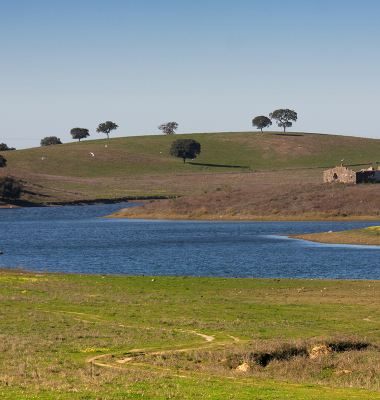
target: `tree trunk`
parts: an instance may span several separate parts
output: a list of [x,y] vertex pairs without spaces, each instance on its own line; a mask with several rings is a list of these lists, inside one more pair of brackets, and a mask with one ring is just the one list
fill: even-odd
[[183,163],[185,163],[186,158],[183,158]]

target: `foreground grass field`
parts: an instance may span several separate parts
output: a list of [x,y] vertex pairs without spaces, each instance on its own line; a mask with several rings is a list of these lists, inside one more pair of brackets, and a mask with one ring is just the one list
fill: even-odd
[[8,399],[234,399],[379,399],[380,311],[380,281],[353,281],[285,280],[128,276],[86,276],[31,273],[4,270],[0,276],[0,398]]

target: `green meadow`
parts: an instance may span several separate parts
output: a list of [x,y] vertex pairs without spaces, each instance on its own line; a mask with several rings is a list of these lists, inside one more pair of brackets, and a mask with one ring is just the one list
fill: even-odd
[[29,273],[21,270],[3,271],[0,277],[0,364],[0,398],[5,399],[269,399],[379,399],[380,311],[380,283],[376,281],[254,279],[130,276],[90,276]]
[[[327,168],[337,166],[343,157],[348,165],[363,165],[380,163],[380,140],[320,134],[294,132],[290,133],[274,132],[222,132],[218,133],[201,133],[174,135],[158,135],[89,140],[52,146],[39,147],[2,153],[7,159],[9,168],[21,171],[52,174],[62,176],[94,178],[104,178],[152,174],[213,172],[214,173],[292,168]],[[201,153],[194,161],[188,160],[188,165],[183,165],[182,160],[169,155],[171,143],[178,138],[191,138],[201,143],[202,149]]]

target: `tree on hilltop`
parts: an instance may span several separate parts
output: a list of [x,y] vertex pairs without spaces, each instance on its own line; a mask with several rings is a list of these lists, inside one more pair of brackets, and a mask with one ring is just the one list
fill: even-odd
[[200,143],[192,139],[179,139],[173,142],[170,150],[170,154],[176,157],[182,158],[184,163],[185,163],[186,158],[190,158],[192,159],[196,158],[196,155],[200,154],[201,150],[201,146]]
[[105,123],[101,123],[99,124],[97,129],[96,130],[98,133],[101,132],[106,134],[108,139],[109,137],[109,133],[113,130],[117,129],[118,127],[119,126],[111,121],[106,121]]
[[162,124],[157,128],[163,131],[163,133],[170,135],[168,134],[175,134],[175,131],[178,127],[178,123],[174,122],[167,122],[169,123]]
[[89,136],[89,130],[85,128],[78,128],[78,127],[70,130],[70,133],[73,139],[78,139],[79,141],[83,138],[85,138]]
[[269,117],[276,120],[278,126],[284,128],[284,133],[286,128],[287,127],[291,127],[292,125],[292,121],[296,122],[297,118],[297,114],[295,111],[287,109],[278,109],[269,114]]
[[0,151],[3,151],[16,150],[16,149],[12,147],[8,147],[5,143],[0,143]]
[[264,116],[256,116],[252,121],[252,125],[257,128],[261,130],[261,133],[263,133],[262,129],[272,125],[272,123],[270,119],[268,117]]
[[46,137],[42,139],[41,138],[40,146],[46,146],[53,145],[62,144],[62,143],[59,138],[58,138],[55,136],[48,136],[50,137]]

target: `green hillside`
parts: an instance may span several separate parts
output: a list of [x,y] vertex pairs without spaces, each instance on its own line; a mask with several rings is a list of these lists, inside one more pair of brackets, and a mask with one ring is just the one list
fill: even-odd
[[[7,166],[0,169],[0,176],[9,175],[21,180],[24,186],[22,201],[35,204],[51,204],[87,201],[125,199],[148,197],[167,197],[206,193],[224,188],[245,188],[260,184],[278,186],[299,183],[318,185],[322,183],[322,170],[339,165],[343,158],[345,165],[357,169],[380,163],[380,140],[309,133],[255,132],[222,132],[175,135],[160,135],[88,140],[58,145],[11,151],[1,153],[7,160]],[[195,160],[189,160],[184,164],[181,159],[171,156],[169,152],[172,142],[179,138],[192,138],[201,143],[202,152]]]
[[[346,165],[359,164],[372,164],[380,162],[380,140],[319,134],[267,132],[263,134],[251,132],[232,132],[228,133],[203,133],[197,134],[145,136],[89,140],[53,146],[41,147],[2,153],[8,161],[8,169],[63,176],[84,177],[118,177],[151,174],[161,174],[185,172],[191,168],[191,172],[229,172],[243,169],[260,170],[267,170],[287,168],[330,167],[338,165],[343,157]],[[201,155],[184,165],[180,159],[170,156],[169,151],[172,142],[178,138],[191,138],[200,142],[202,147]]]

